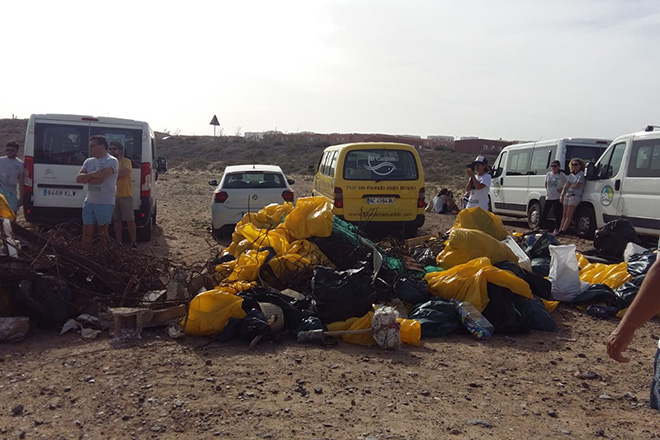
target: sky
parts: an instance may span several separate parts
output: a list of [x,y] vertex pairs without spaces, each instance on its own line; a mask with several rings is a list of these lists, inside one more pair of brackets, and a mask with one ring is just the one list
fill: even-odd
[[276,130],[286,133],[309,131],[323,133],[340,132],[467,136],[511,140],[534,140],[567,137],[594,137],[610,139],[660,122],[660,87],[657,78],[660,71],[660,3],[655,0],[499,0],[355,0],[77,1],[25,1],[3,3],[0,30],[3,66],[0,70],[0,118],[26,118],[33,113],[63,113],[126,118],[148,121],[154,130],[187,135],[213,135],[212,116],[217,115],[223,135]]

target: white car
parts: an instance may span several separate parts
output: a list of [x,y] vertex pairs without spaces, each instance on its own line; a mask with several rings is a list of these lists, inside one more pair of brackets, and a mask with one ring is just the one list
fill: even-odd
[[294,184],[294,180],[287,179],[279,166],[253,164],[255,165],[234,165],[226,167],[219,185],[215,179],[208,183],[217,187],[214,192],[211,206],[212,226],[213,236],[220,237],[223,231],[239,222],[247,212],[256,212],[273,203],[294,202],[294,193],[289,185]]

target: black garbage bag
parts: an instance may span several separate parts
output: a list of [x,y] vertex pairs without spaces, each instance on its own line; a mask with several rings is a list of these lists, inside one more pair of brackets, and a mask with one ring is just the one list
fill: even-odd
[[549,276],[551,258],[549,257],[538,257],[531,260],[532,272],[538,276],[545,277]]
[[431,248],[426,247],[422,246],[414,247],[410,252],[410,254],[420,265],[425,266],[436,265],[436,256]]
[[413,305],[429,301],[434,297],[428,293],[428,284],[423,279],[409,278],[401,278],[394,283],[394,296]]
[[327,328],[318,316],[313,315],[309,312],[303,312],[304,316],[299,323],[298,327],[292,332],[296,335],[301,331],[322,330],[327,330]]
[[221,342],[225,342],[236,339],[240,339],[246,342],[250,342],[259,335],[268,338],[273,336],[271,328],[268,324],[268,318],[259,309],[250,309],[244,318],[240,319],[234,318],[230,318],[224,329],[219,333],[214,336],[214,340]]
[[623,254],[628,243],[632,242],[640,245],[639,239],[633,226],[629,220],[623,219],[616,219],[607,223],[595,231],[593,243],[595,248],[598,252],[602,256],[615,258],[619,260],[623,260]]
[[496,267],[503,270],[507,270],[526,281],[530,287],[532,294],[547,300],[553,300],[551,292],[552,285],[547,279],[532,272],[529,272],[519,267],[517,263],[507,261],[503,261],[493,265]]
[[627,263],[627,272],[634,276],[646,274],[649,269],[655,262],[657,258],[657,253],[649,250],[640,254],[633,254],[629,259]]
[[572,305],[598,302],[603,303],[613,307],[617,305],[619,301],[613,290],[605,284],[597,283],[598,284],[593,284],[586,290],[578,295],[571,303]]
[[484,309],[483,314],[493,325],[496,333],[507,333],[512,334],[525,332],[529,330],[533,330],[556,331],[556,326],[553,320],[542,301],[541,298],[536,297],[532,298],[526,298],[511,292],[509,289],[489,283],[487,285],[489,300],[488,306]]
[[612,307],[598,304],[589,305],[585,311],[589,315],[601,319],[608,319],[615,316],[620,309],[616,307]]
[[336,271],[330,268],[322,266],[317,266],[314,271],[314,275],[312,279],[311,294],[313,299],[312,312],[318,316],[325,323],[345,320],[352,317],[362,317],[372,309],[371,280],[371,272],[368,268],[350,269],[343,271]]
[[454,333],[463,327],[458,313],[454,304],[442,299],[434,299],[419,304],[412,308],[408,315],[410,319],[416,320],[420,323],[421,329],[421,338],[442,337]]
[[555,236],[547,232],[543,232],[540,237],[536,239],[532,245],[525,248],[525,252],[527,253],[531,260],[538,258],[545,257],[550,258],[549,245],[559,245],[560,243]]
[[629,307],[636,296],[643,281],[647,274],[641,274],[636,276],[631,280],[626,282],[618,288],[614,290],[614,294],[618,297],[618,304],[620,308],[624,308]]
[[72,292],[61,281],[54,277],[43,275],[32,279],[24,280],[19,283],[19,288],[14,299],[17,311],[22,315],[27,316],[39,326],[43,327],[56,326],[62,325],[64,322],[75,315],[77,311],[72,303]]
[[269,303],[280,307],[284,316],[284,327],[291,331],[297,328],[303,318],[303,310],[309,307],[309,301],[303,300],[296,300],[286,295],[271,287],[265,286],[257,286],[239,293],[238,296],[244,298],[243,309],[247,312],[252,309],[259,309],[258,303]]

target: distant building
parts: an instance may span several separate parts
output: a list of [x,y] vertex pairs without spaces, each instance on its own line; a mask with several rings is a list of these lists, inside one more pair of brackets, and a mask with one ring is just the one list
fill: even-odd
[[462,136],[457,139],[459,140],[464,140],[479,139],[478,137],[474,136]]
[[245,131],[244,136],[246,140],[251,140],[260,141],[264,139],[264,132],[246,132]]
[[430,135],[426,138],[432,141],[436,141],[444,143],[453,143],[455,139],[454,136],[446,135]]
[[454,147],[457,152],[472,153],[481,153],[491,155],[497,155],[504,147],[516,143],[512,141],[496,140],[473,138],[468,139],[459,139],[454,142]]

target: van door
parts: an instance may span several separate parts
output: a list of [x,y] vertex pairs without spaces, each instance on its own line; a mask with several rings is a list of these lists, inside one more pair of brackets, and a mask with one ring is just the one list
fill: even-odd
[[63,208],[81,208],[86,195],[86,185],[76,183],[76,177],[84,160],[88,157],[89,139],[89,123],[85,122],[40,122],[36,120],[34,131],[34,186],[33,199],[34,207]]
[[518,150],[510,150],[504,178],[504,182],[501,186],[501,190],[505,192],[504,212],[512,215],[525,216],[527,209],[527,200],[529,181],[529,167],[531,158],[532,148],[526,148]]
[[493,168],[491,187],[490,193],[493,212],[498,212],[505,207],[505,192],[501,190],[505,180],[504,176],[505,168],[508,152],[506,151],[502,151],[494,163]]
[[660,229],[660,221],[657,217],[660,204],[660,193],[657,188],[660,183],[660,139],[645,139],[643,140],[634,140],[628,156],[628,163],[626,173],[621,185],[621,196],[618,208],[621,216],[629,220],[639,232],[649,234],[657,234]]
[[583,196],[583,200],[591,202],[594,207],[595,215],[601,218],[597,218],[597,225],[606,223],[618,217],[621,213],[620,205],[622,190],[622,183],[623,171],[621,168],[628,141],[622,141],[608,148],[601,158],[597,166],[598,171],[597,180],[593,181],[593,186],[587,184]]

